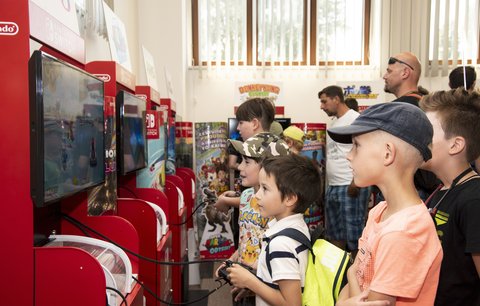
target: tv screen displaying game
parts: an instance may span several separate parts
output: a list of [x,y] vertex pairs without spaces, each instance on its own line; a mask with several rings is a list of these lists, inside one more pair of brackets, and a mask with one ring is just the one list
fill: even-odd
[[291,125],[291,118],[275,118],[274,120],[278,122],[282,126],[283,130],[284,130]]
[[40,207],[48,205],[73,194],[102,183],[105,179],[104,150],[104,82],[90,74],[71,65],[39,51],[35,51],[30,59],[29,64],[31,136],[31,196],[36,206]]
[[238,121],[236,118],[228,118],[228,128],[229,134],[228,138],[230,139],[243,141],[238,130],[237,131]]
[[146,123],[146,101],[132,94],[125,91],[120,91],[117,95],[116,99],[117,133],[117,167],[121,174],[125,175],[134,171],[147,167],[147,160]]
[[[235,118],[228,118],[228,122],[229,138],[230,139],[243,141],[237,129],[238,124],[238,120]],[[278,122],[283,127],[281,128],[286,129],[291,123],[291,118],[275,118],[274,120]]]

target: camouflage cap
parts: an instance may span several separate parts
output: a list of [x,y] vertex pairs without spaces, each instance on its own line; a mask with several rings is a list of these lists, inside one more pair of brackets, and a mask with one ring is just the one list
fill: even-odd
[[281,135],[283,131],[283,128],[279,122],[275,121],[274,120],[271,124],[269,131],[271,133],[278,136],[282,136]]
[[243,142],[235,140],[229,140],[232,145],[236,151],[245,156],[255,158],[278,156],[283,156],[289,154],[289,150],[288,146],[285,141],[284,141],[277,136],[271,133],[266,132],[264,133],[259,133],[249,138]]

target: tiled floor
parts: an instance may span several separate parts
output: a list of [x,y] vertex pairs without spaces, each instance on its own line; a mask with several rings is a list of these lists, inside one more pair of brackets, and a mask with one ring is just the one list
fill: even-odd
[[[190,299],[197,298],[203,296],[212,290],[213,290],[219,286],[219,283],[215,281],[213,275],[219,264],[202,264],[200,270],[201,281],[200,286],[190,286],[190,292],[194,292],[194,294],[191,294]],[[208,298],[198,303],[192,304],[194,306],[232,306],[232,300],[230,292],[231,286],[227,284],[219,289],[215,292],[211,294]]]

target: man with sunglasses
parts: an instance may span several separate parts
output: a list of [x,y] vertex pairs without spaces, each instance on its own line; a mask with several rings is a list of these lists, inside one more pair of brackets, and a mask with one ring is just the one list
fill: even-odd
[[[419,102],[423,95],[419,90],[418,84],[421,73],[421,65],[417,57],[413,54],[409,52],[402,52],[389,58],[387,70],[383,77],[385,82],[384,89],[385,92],[394,94],[397,98],[391,102],[403,102],[419,106]],[[414,182],[420,196],[424,201],[435,190],[439,183],[438,179],[436,177],[432,172],[420,169],[415,173]],[[378,193],[377,197],[380,202],[383,198],[382,195]]]
[[421,65],[417,57],[413,54],[409,52],[404,52],[389,58],[387,70],[383,77],[385,82],[384,91],[395,95],[397,99],[393,100],[409,103],[418,106],[418,103],[422,95],[418,91],[418,83],[421,73]]

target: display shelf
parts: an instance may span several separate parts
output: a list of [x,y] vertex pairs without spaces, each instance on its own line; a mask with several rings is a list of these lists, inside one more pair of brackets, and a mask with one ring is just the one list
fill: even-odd
[[186,168],[181,167],[176,169],[176,175],[182,179],[184,183],[185,187],[184,195],[188,221],[187,224],[187,229],[193,228],[193,216],[191,216],[193,212],[195,204],[196,192],[196,185],[195,175],[192,169]]
[[[96,259],[100,264],[104,272],[107,287],[113,288],[121,292],[124,297],[131,292],[134,281],[132,277],[132,269],[130,261],[124,251],[118,247],[108,242],[101,240],[88,237],[73,235],[50,235],[50,242],[45,245],[46,248],[57,247],[72,247],[84,250]],[[114,291],[110,290],[106,290],[106,294],[109,305],[118,305],[122,303],[121,297]]]
[[[187,226],[185,222],[187,217],[185,205],[178,202],[183,197],[182,193],[185,188],[183,181],[180,177],[173,175],[166,175],[165,191],[171,207],[169,223],[172,234],[172,257],[174,261],[188,261],[187,252]],[[187,300],[188,290],[188,269],[183,266],[172,266],[172,279],[173,299],[176,303]]]
[[[118,215],[126,219],[133,224],[139,234],[139,251],[142,256],[159,261],[169,261],[171,252],[171,234],[167,231],[165,235],[162,235],[161,239],[157,239],[157,216],[152,205],[156,206],[156,203],[148,202],[143,200],[130,198],[118,198],[117,203],[117,207]],[[158,296],[163,300],[170,301],[169,294],[171,286],[164,278],[170,278],[171,272],[170,266],[165,267],[147,260],[140,260],[140,280]],[[146,305],[160,305],[160,302],[150,294],[146,294]]]
[[77,248],[69,247],[38,247],[34,248],[35,268],[34,278],[35,298],[35,306],[42,306],[62,305],[79,306],[87,305],[92,306],[105,306],[105,301],[106,283],[102,267],[98,261],[86,251]]

